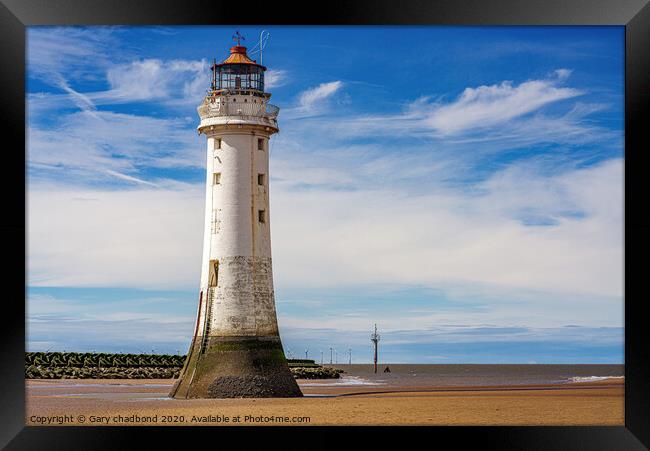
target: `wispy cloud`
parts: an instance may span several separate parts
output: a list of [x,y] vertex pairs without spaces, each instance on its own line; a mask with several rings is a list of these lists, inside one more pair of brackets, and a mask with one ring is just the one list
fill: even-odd
[[301,118],[318,115],[326,111],[328,99],[340,90],[344,85],[342,81],[334,81],[332,82],[322,83],[315,87],[305,90],[298,95],[298,105],[294,107],[286,109],[283,115],[288,119],[292,119]]
[[[618,159],[590,168],[567,171],[559,175],[542,175],[533,167],[510,168],[493,176],[471,191],[452,189],[439,185],[435,191],[414,196],[396,187],[369,188],[341,191],[332,185],[301,189],[292,181],[272,182],[272,200],[275,273],[283,286],[319,287],[361,283],[443,284],[449,281],[539,290],[543,292],[622,296],[621,244],[622,212],[622,162]],[[190,191],[168,190],[90,191],[30,190],[30,266],[30,284],[134,285],[149,288],[163,280],[167,285],[192,286],[195,275],[191,264],[183,268],[169,266],[169,277],[161,277],[163,266],[154,272],[148,254],[159,251],[155,265],[161,265],[165,254],[180,262],[198,260],[203,209],[200,184]],[[89,232],[87,240],[100,235],[108,247],[83,244],[84,230]],[[134,266],[116,263],[111,256],[122,259],[122,253],[132,255]],[[102,199],[90,205],[73,200],[81,196]],[[129,217],[129,229],[111,226]],[[77,252],[70,247],[72,242],[83,246]],[[174,247],[161,250],[160,241]],[[183,230],[176,238],[170,230]],[[193,245],[180,237],[192,237]]]
[[144,59],[108,68],[107,79],[111,89],[104,92],[98,92],[89,94],[94,100],[109,104],[127,102],[165,100],[174,99],[195,105],[199,103],[209,82],[209,73],[207,60],[196,61],[176,60],[163,61],[158,59]]
[[110,175],[111,175],[120,179],[139,184],[155,187],[157,187],[160,185],[143,180],[139,178],[120,173],[116,171],[110,170],[106,170],[105,172]]
[[104,70],[114,63],[114,57],[109,50],[118,43],[114,35],[115,27],[95,27],[91,28],[73,27],[28,27],[27,32],[27,63],[30,76],[37,77],[46,83],[51,82],[53,74],[65,74],[67,78],[84,79],[94,79],[97,70]]
[[570,72],[565,69],[558,73],[557,79],[533,80],[514,85],[509,81],[505,81],[497,85],[481,86],[474,88],[466,88],[463,92],[454,102],[447,104],[427,104],[422,102],[418,105],[417,112],[425,115],[424,124],[443,134],[455,134],[466,130],[480,128],[487,128],[503,124],[513,119],[527,114],[551,103],[581,95],[581,91],[571,88],[557,86],[558,81],[567,77]]
[[98,117],[95,113],[96,107],[93,101],[86,95],[76,91],[70,87],[68,83],[61,75],[57,73],[52,73],[52,79],[56,81],[59,87],[67,93],[68,93],[71,100],[79,109],[87,113],[96,118]]
[[308,90],[300,94],[299,99],[300,106],[308,110],[317,106],[317,103],[326,99],[338,91],[344,84],[340,81],[335,81],[333,82],[323,83],[316,87]]
[[283,86],[288,82],[288,71],[280,69],[269,69],[265,74],[265,88],[270,89]]
[[[204,203],[203,190],[199,186],[148,188],[139,183],[130,190],[98,190],[55,187],[47,184],[31,188],[28,196],[29,242],[27,251],[29,256],[28,280],[31,286],[113,286],[164,289],[193,288],[200,266],[201,235]],[[81,199],[94,199],[91,203]]]
[[563,68],[553,71],[561,81],[569,77],[573,71],[574,70]]
[[[143,167],[174,168],[197,168],[203,165],[203,157],[200,144],[192,123],[182,119],[162,119],[151,117],[97,110],[83,111],[65,115],[48,125],[30,124],[28,131],[29,150],[28,161],[31,166],[39,165],[44,169],[49,167],[52,171],[75,171],[78,182],[97,180],[98,169],[114,171],[132,177]],[[56,174],[41,170],[40,177],[56,176]]]
[[[513,177],[497,173],[475,190],[451,190],[442,185],[416,196],[400,189],[370,188],[347,191],[314,188],[302,191],[290,183],[275,186],[271,209],[274,213],[274,241],[282,244],[275,247],[276,272],[280,280],[294,280],[305,285],[360,283],[376,283],[389,280],[400,283],[423,283],[431,286],[444,281],[471,281],[503,286],[539,289],[545,291],[622,295],[621,244],[622,214],[622,161],[617,159],[593,168],[566,172],[557,176],[548,176],[525,169]],[[302,229],[313,232],[297,242],[293,239]]]
[[479,151],[486,151],[491,147],[499,151],[513,147],[543,143],[583,143],[612,137],[611,131],[584,122],[584,117],[599,110],[587,108],[552,114],[544,113],[544,107],[583,95],[586,91],[560,85],[568,78],[571,71],[567,69],[558,69],[548,78],[527,81],[517,84],[507,80],[496,84],[465,88],[459,96],[451,101],[424,96],[406,104],[402,112],[395,114],[359,114],[337,111],[335,117],[318,117],[319,125],[331,138],[343,140],[358,137],[372,137],[399,134],[406,137],[432,140],[448,146],[466,142],[480,142],[485,144]]
[[[33,77],[38,77],[42,82],[61,89],[81,110],[93,110],[96,105],[108,105],[133,102],[152,101],[164,101],[174,104],[189,104],[193,106],[198,103],[209,81],[209,72],[207,60],[203,59],[198,61],[169,59],[164,61],[159,59],[134,59],[130,52],[126,52],[122,55],[111,52],[111,47],[117,45],[116,29],[112,27],[95,27],[91,28],[71,27],[32,27],[28,32],[28,49],[27,56],[29,73]],[[98,70],[102,75],[109,89],[97,91],[81,92],[73,87],[70,80],[81,81],[88,79],[96,82]]]

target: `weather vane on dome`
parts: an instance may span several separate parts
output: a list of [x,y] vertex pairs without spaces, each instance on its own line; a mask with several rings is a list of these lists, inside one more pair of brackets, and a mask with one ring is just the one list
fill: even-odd
[[240,40],[245,40],[245,37],[238,32],[240,31],[236,31],[236,33],[231,37],[237,42],[237,46],[240,46]]

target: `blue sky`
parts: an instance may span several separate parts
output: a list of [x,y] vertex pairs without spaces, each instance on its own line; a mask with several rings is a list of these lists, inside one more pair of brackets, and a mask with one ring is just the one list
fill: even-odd
[[264,28],[271,34],[263,56],[272,103],[280,106],[280,133],[272,138],[270,149],[271,222],[277,311],[285,350],[296,357],[336,348],[343,362],[350,347],[354,363],[371,361],[370,333],[374,322],[380,327],[382,360],[397,363],[623,363],[623,156],[624,28],[618,27],[30,27],[27,34],[28,182],[28,349],[128,352],[186,352],[193,329],[197,302],[203,217],[204,137],[196,134],[196,108],[209,85],[211,58],[225,59],[237,28],[251,49]]

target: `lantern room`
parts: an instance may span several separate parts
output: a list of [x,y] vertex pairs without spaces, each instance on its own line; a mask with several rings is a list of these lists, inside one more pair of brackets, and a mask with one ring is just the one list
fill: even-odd
[[220,64],[213,63],[212,68],[213,73],[212,86],[212,91],[218,92],[225,91],[232,93],[247,93],[261,96],[264,92],[264,72],[266,68],[248,57],[245,46],[237,45],[230,48],[230,56]]

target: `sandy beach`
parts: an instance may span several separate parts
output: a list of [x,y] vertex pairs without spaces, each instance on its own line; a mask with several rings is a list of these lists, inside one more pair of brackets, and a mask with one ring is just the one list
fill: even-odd
[[27,402],[26,424],[31,425],[257,425],[624,425],[624,384],[621,378],[557,385],[538,385],[457,387],[387,386],[357,384],[357,379],[334,381],[298,380],[305,397],[288,399],[238,399],[176,400],[167,398],[172,380],[96,380],[26,380]]

